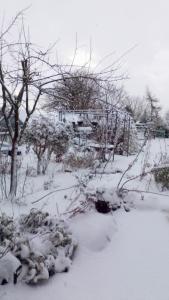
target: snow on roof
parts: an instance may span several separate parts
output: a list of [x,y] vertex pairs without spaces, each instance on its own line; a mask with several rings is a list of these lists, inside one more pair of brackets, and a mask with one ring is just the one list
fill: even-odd
[[87,132],[92,132],[93,128],[92,130],[92,127],[78,127],[78,131]]
[[76,114],[72,112],[68,112],[64,113],[64,115],[63,120],[64,118],[66,122],[73,122],[77,123],[77,122],[82,120],[81,116]]
[[103,144],[91,142],[87,144],[87,147],[96,148],[100,148],[105,149],[103,148],[112,149],[114,148],[114,145],[109,144],[105,145],[107,144]]

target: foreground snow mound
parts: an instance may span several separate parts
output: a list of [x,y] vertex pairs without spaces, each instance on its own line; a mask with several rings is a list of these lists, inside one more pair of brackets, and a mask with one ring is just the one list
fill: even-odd
[[[15,284],[17,283],[17,279],[21,272],[22,266],[20,262],[15,256],[10,253],[5,253],[5,250],[3,254],[3,255],[0,260],[0,285],[2,285],[6,284],[10,282],[12,282]],[[2,249],[1,247],[1,251],[6,249]]]
[[[10,228],[10,232],[4,233],[3,241],[1,238],[1,246],[6,250],[8,246],[9,251],[18,259],[23,268],[23,280],[27,283],[35,284],[42,280],[46,280],[55,273],[66,272],[69,270],[77,244],[70,231],[66,223],[50,216],[42,211],[33,210],[27,215],[22,215],[16,225],[14,221],[11,221]],[[10,275],[12,278],[13,274]]]
[[91,213],[79,216],[78,216],[72,221],[71,228],[73,232],[77,238],[81,246],[86,248],[91,251],[97,252],[101,251],[108,246],[112,238],[112,237],[115,233],[117,228],[114,220],[111,215],[107,215],[99,214],[95,212],[91,212]]

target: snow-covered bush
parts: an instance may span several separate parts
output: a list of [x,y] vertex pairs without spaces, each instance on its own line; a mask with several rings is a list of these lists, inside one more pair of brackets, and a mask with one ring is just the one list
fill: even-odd
[[32,166],[27,166],[26,172],[26,176],[31,177],[36,177],[37,175],[37,170]]
[[162,188],[162,190],[167,189],[169,189],[169,166],[160,166],[162,167],[157,167],[153,169],[154,178],[156,182],[156,183],[161,184]]
[[65,125],[53,119],[49,117],[39,116],[38,118],[34,118],[26,130],[24,139],[27,144],[32,146],[32,148],[37,157],[37,174],[45,173],[47,169],[52,153],[59,157],[64,154],[67,149],[69,137]]
[[66,167],[70,167],[72,169],[84,168],[88,168],[94,166],[95,158],[93,152],[85,152],[78,150],[80,151],[75,150],[68,153],[65,156],[63,161],[65,169]]
[[[6,175],[4,174],[10,174],[11,170],[10,159],[8,155],[2,156],[1,157],[1,152],[0,155],[0,174]],[[17,169],[21,168],[21,165],[22,161],[21,157],[18,157],[17,162]]]
[[0,217],[0,245],[6,246],[6,241],[12,241],[12,240],[14,236],[15,226],[12,218],[5,216],[7,215],[3,213]]
[[[51,216],[48,213],[36,210],[32,210],[28,215],[22,215],[17,223],[3,214],[2,223],[1,221],[3,239],[0,242],[0,246],[4,248],[19,261],[22,266],[24,271],[23,280],[29,284],[35,284],[42,280],[47,280],[53,274],[61,272],[66,272],[69,270],[77,244],[72,235],[66,223]],[[0,270],[0,278],[4,276],[1,272],[1,267]],[[8,277],[12,278],[13,274],[10,274]]]
[[8,252],[9,253],[5,253],[0,260],[0,285],[2,285],[6,284],[10,282],[13,282],[15,285],[17,282],[17,281],[22,269],[22,266],[19,260],[12,254]]
[[4,160],[1,156],[0,159],[0,174],[10,174],[11,169],[10,168],[10,161],[9,163],[8,159],[6,159]]

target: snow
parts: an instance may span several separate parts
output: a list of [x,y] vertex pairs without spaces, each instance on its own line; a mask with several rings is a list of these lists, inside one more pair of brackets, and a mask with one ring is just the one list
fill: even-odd
[[71,262],[69,258],[64,256],[65,257],[60,257],[56,258],[55,263],[55,269],[57,273],[62,273],[60,272],[68,271],[70,266],[71,266]]
[[[90,225],[92,217],[91,215],[84,217],[88,225],[85,232],[84,227],[80,226],[78,233],[83,241],[88,237],[88,244],[83,243],[78,252],[74,263],[69,273],[61,274],[49,281],[47,285],[40,286],[33,289],[26,286],[17,286],[17,289],[12,286],[3,288],[3,299],[8,300],[10,299],[17,300],[23,299],[23,294],[25,300],[42,299],[54,299],[55,295],[60,300],[77,300],[110,299],[124,300],[128,299],[139,300],[145,299],[152,300],[167,300],[169,293],[168,277],[169,275],[169,254],[168,256],[169,242],[168,235],[169,223],[168,216],[162,212],[152,211],[131,211],[133,212],[118,214],[115,218],[117,229],[112,231],[112,237],[108,240],[107,245],[103,248],[98,247],[97,238],[100,227],[100,220],[102,224],[110,225],[111,221],[108,216],[102,216],[101,219],[94,214],[93,219],[95,225],[91,227]],[[77,226],[76,227],[82,223],[79,217],[75,222]],[[88,236],[89,226],[92,233]],[[104,235],[103,232],[101,232],[101,241]],[[105,238],[107,235],[107,231],[105,228]],[[108,233],[110,234],[110,230],[108,225]],[[96,242],[97,247],[93,247]]]
[[[58,271],[70,266],[69,272],[56,274],[45,284],[31,287],[20,282],[15,286],[11,284],[0,287],[0,300],[34,300],[38,299],[81,300],[169,300],[169,286],[168,282],[169,274],[169,191],[161,192],[160,188],[155,184],[152,175],[148,174],[141,181],[138,177],[127,182],[125,186],[129,189],[146,191],[150,193],[132,191],[126,195],[125,201],[130,204],[131,211],[125,212],[124,208],[107,215],[100,214],[93,210],[67,220],[73,234],[78,241],[78,247],[71,268],[69,262],[60,258],[57,263]],[[26,196],[24,205],[13,204],[11,209],[11,204],[3,202],[1,210],[17,216],[33,207],[47,209],[53,216],[58,211],[62,217],[71,204],[71,200],[79,193],[75,186],[77,182],[77,174],[81,179],[90,170],[68,173],[64,173],[59,166],[56,170],[51,163],[48,175],[28,179],[28,185],[32,182],[34,193]],[[101,166],[97,176],[93,176],[88,185],[88,190],[105,188],[115,190],[123,172],[133,160],[135,156],[124,157],[115,155],[115,161]],[[157,139],[149,142],[142,152],[134,165],[123,178],[122,183],[140,174],[143,170],[147,171],[161,162],[162,153],[166,157],[169,147],[169,140]],[[43,182],[50,177],[52,172],[54,177],[52,187],[47,191],[43,190]],[[49,195],[35,204],[32,202],[57,189],[61,191]],[[70,186],[70,190],[61,190]],[[24,158],[28,161],[28,157]]]
[[72,231],[74,232],[75,236],[77,236],[78,241],[81,247],[88,249],[95,252],[103,250],[108,244],[110,242],[113,235],[116,231],[116,225],[114,220],[111,215],[107,215],[105,216],[101,214],[95,213],[90,213],[90,214],[86,216],[86,215],[76,217],[71,224]]
[[4,254],[0,260],[0,285],[4,279],[5,280],[8,282],[10,282],[14,283],[14,274],[16,273],[17,269],[21,267],[21,265],[18,259],[10,253],[6,253],[6,255],[4,251]]

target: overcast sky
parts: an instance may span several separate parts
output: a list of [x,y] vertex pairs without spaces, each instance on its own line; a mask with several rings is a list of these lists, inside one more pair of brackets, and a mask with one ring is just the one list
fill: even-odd
[[1,6],[0,15],[5,14],[6,20],[15,15],[16,11],[31,5],[25,16],[26,24],[29,24],[32,40],[38,44],[43,46],[47,46],[57,40],[58,57],[63,61],[68,61],[72,58],[75,45],[76,33],[78,41],[78,47],[77,63],[81,64],[87,59],[90,47],[90,40],[92,45],[93,64],[97,64],[102,58],[111,53],[114,53],[104,64],[112,62],[119,57],[129,49],[133,48],[129,53],[124,56],[122,60],[123,71],[128,72],[130,79],[125,82],[126,89],[132,94],[142,96],[145,94],[146,87],[149,87],[153,94],[158,98],[165,109],[169,109],[169,0],[103,0],[31,0],[1,0]]

